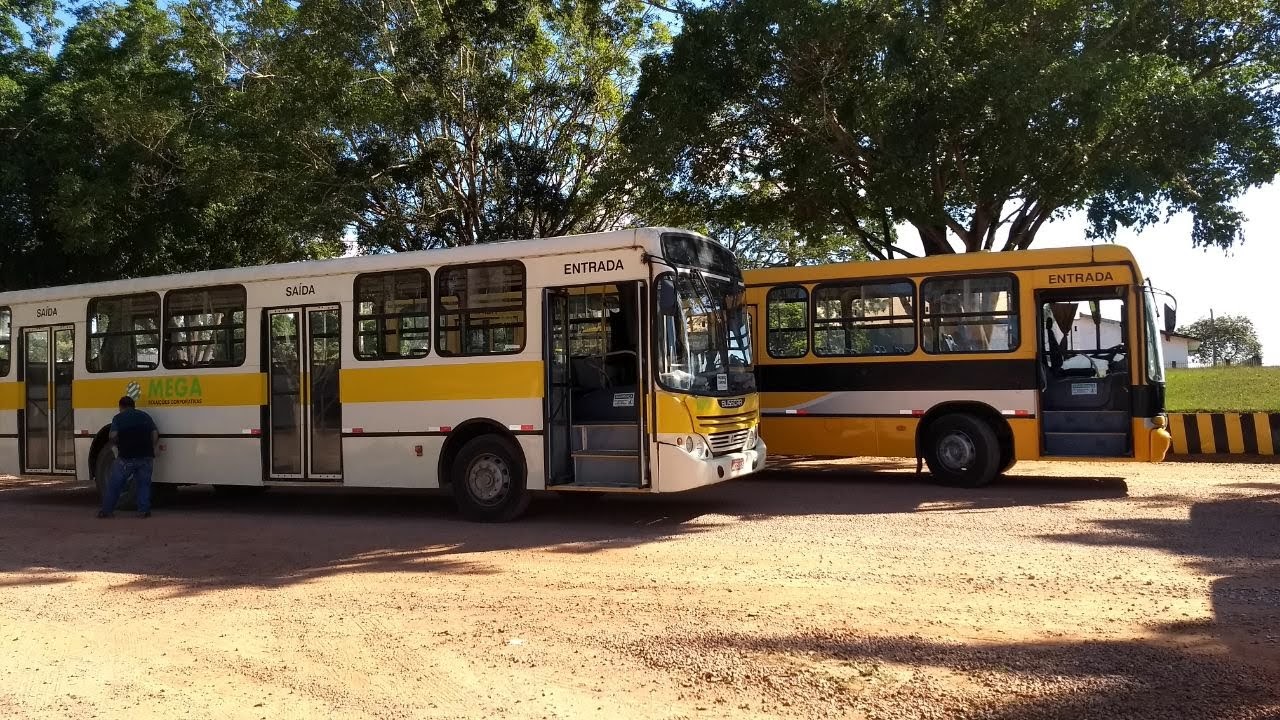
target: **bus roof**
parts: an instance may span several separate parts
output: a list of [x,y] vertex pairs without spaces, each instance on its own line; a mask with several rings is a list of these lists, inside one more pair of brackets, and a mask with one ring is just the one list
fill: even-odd
[[159,291],[175,288],[223,285],[357,273],[377,272],[416,266],[436,267],[446,265],[517,259],[566,254],[579,254],[596,250],[636,247],[659,251],[658,239],[664,231],[698,235],[687,230],[661,227],[646,227],[557,237],[493,242],[471,246],[311,260],[173,274],[130,279],[0,292],[0,305],[52,301],[92,296],[100,296]]
[[1138,277],[1136,261],[1128,248],[1115,244],[1096,244],[1081,246],[998,252],[992,251],[962,253],[879,261],[860,261],[809,266],[792,266],[761,268],[742,271],[747,285],[773,285],[785,283],[802,283],[842,278],[879,277],[894,275],[912,276],[946,272],[1021,270],[1062,266],[1068,267],[1095,264],[1128,264],[1133,266]]

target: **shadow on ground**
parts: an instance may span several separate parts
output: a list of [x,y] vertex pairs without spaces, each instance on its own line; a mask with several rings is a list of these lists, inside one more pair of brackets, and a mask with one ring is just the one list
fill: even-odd
[[[1096,718],[1164,719],[1273,718],[1280,709],[1276,688],[1280,676],[1229,657],[1186,651],[1170,646],[1137,641],[968,644],[931,641],[912,636],[865,636],[854,633],[825,632],[806,635],[763,636],[719,635],[669,638],[670,645],[635,649],[648,663],[663,670],[681,647],[700,656],[700,665],[713,666],[710,681],[742,683],[765,690],[764,702],[794,707],[822,699],[837,707],[857,707],[871,718],[906,717],[954,717],[1017,720]],[[827,714],[821,705],[812,709],[815,716]],[[788,683],[771,683],[769,679],[786,677]]]
[[1280,717],[1280,483],[1227,483],[1216,486],[1222,489],[1275,491],[1264,494],[1218,493],[1216,497],[1191,503],[1186,519],[1112,519],[1096,521],[1092,532],[1049,536],[1056,541],[1087,545],[1140,547],[1168,552],[1181,557],[1200,574],[1216,578],[1210,585],[1213,620],[1165,625],[1152,628],[1169,639],[1183,645],[1209,644],[1227,648],[1230,657],[1246,660],[1275,671],[1270,690],[1273,702],[1278,704],[1267,717]]
[[924,476],[901,472],[901,462],[829,467],[799,458],[794,462],[745,479],[681,494],[608,496],[592,500],[572,495],[539,497],[525,519],[503,526],[466,523],[455,516],[449,496],[440,493],[311,488],[277,488],[256,496],[224,497],[206,488],[184,488],[145,522],[122,513],[107,522],[93,519],[95,492],[67,481],[0,478],[0,573],[12,573],[6,583],[36,585],[63,582],[74,572],[103,571],[142,576],[133,586],[169,587],[184,593],[234,586],[278,587],[338,573],[399,571],[476,574],[496,572],[483,553],[532,549],[570,553],[589,553],[655,543],[714,530],[719,525],[784,516],[841,515],[952,511],[982,511],[1014,506],[1058,504],[1124,496],[1128,489],[1120,478],[1017,477],[976,491],[935,486]]

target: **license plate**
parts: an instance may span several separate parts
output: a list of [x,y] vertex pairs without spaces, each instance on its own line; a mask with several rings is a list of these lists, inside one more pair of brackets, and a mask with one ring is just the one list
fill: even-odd
[[736,458],[731,460],[731,471],[735,471],[743,469],[744,461],[742,458]]

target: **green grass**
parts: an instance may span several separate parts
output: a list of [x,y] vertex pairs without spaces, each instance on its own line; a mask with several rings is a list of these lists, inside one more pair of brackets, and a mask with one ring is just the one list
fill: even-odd
[[1280,412],[1280,367],[1220,367],[1212,368],[1167,369],[1167,383],[1166,404],[1169,412]]

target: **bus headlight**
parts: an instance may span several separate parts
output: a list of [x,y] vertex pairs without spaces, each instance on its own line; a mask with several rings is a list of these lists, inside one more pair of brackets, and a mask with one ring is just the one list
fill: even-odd
[[757,442],[757,428],[752,426],[748,431],[743,447],[744,450],[753,450]]
[[705,440],[699,435],[691,435],[685,437],[682,444],[685,451],[695,458],[702,458],[710,456],[710,450]]

